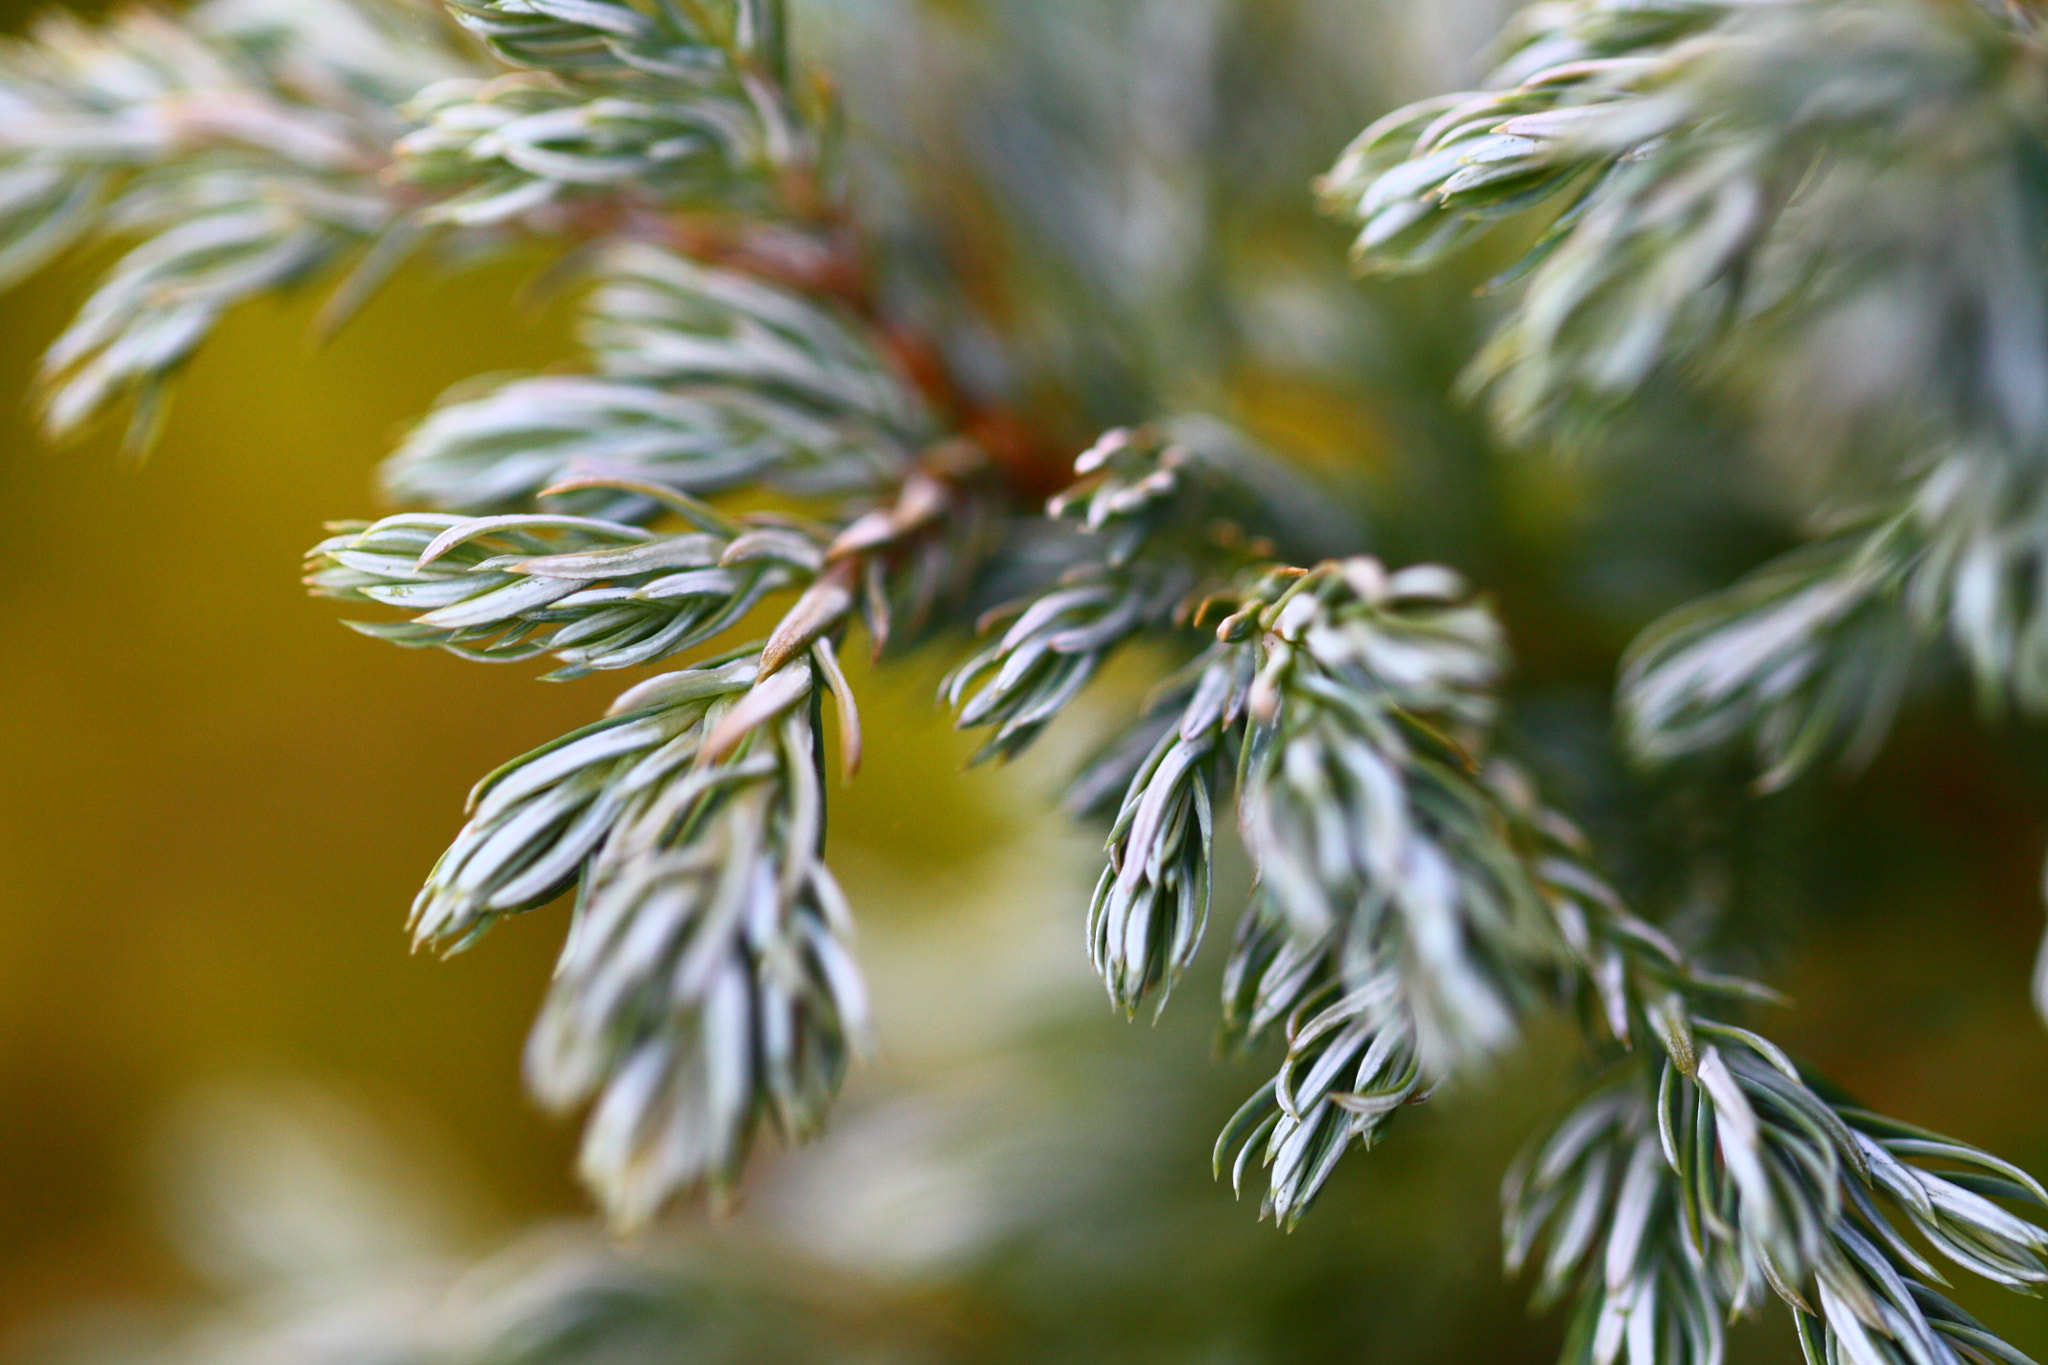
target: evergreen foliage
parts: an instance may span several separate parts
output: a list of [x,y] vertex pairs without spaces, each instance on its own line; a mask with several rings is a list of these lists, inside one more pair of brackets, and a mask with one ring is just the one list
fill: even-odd
[[[1258,877],[1224,971],[1223,1038],[1244,1050],[1277,1036],[1282,1058],[1216,1144],[1234,1183],[1264,1179],[1263,1213],[1292,1228],[1352,1148],[1386,1140],[1399,1113],[1511,1048],[1542,1011],[1574,1020],[1606,1078],[1508,1177],[1508,1264],[1534,1267],[1540,1298],[1575,1301],[1568,1360],[1716,1365],[1727,1319],[1779,1298],[1812,1365],[2024,1365],[2025,1358],[1943,1296],[1940,1260],[2021,1292],[2048,1283],[2048,1191],[1996,1156],[1857,1108],[1740,1020],[1770,992],[1718,967],[1714,931],[1633,896],[1512,751],[1506,630],[1493,604],[1441,564],[1384,565],[1317,487],[1222,421],[1180,411],[1167,386],[1062,471],[1042,455],[1070,433],[969,366],[965,331],[916,303],[914,249],[862,224],[861,186],[828,96],[802,73],[779,0],[450,0],[447,22],[376,0],[211,1],[181,20],[141,11],[96,31],[56,23],[0,54],[0,276],[15,277],[92,232],[134,243],[48,355],[45,421],[60,433],[129,396],[145,441],[167,380],[233,302],[326,273],[337,319],[414,249],[549,238],[587,283],[584,368],[459,393],[422,420],[384,468],[389,493],[428,509],[335,526],[308,558],[316,594],[404,615],[352,623],[368,635],[493,663],[550,657],[553,679],[656,664],[600,719],[489,774],[411,913],[416,942],[465,949],[498,920],[576,894],[568,940],[526,1054],[530,1088],[557,1109],[590,1103],[580,1171],[617,1225],[639,1227],[685,1190],[729,1191],[764,1127],[798,1140],[820,1127],[866,1027],[848,907],[823,859],[828,703],[848,775],[862,734],[839,656],[856,630],[880,659],[932,638],[990,632],[943,688],[986,759],[1019,754],[1125,649],[1159,684],[1074,788],[1074,809],[1110,821],[1085,941],[1116,1007],[1160,1004],[1197,954],[1211,911],[1218,812],[1227,801]],[[1725,402],[1761,458],[1797,458],[1819,491],[1808,544],[1650,627],[1620,666],[1620,737],[1651,766],[1741,741],[1772,789],[1832,750],[1867,757],[1944,639],[1988,706],[2048,709],[2044,223],[2048,70],[2033,9],[1917,0],[1548,0],[1520,17],[1485,88],[1400,108],[1365,131],[1320,184],[1368,272],[1433,271],[1491,231],[1509,239],[1500,318],[1465,381],[1517,444],[1605,453],[1629,403],[1662,384]],[[1168,368],[1157,333],[1132,341],[1133,369]]]

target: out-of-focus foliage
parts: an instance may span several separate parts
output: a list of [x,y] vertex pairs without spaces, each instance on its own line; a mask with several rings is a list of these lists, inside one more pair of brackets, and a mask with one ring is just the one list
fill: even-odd
[[[1409,88],[1354,55],[1399,12],[1334,0],[781,7],[769,0],[458,0],[432,83],[362,121],[299,76],[337,17],[250,46],[216,3],[178,31],[208,97],[277,89],[267,119],[337,118],[365,136],[356,229],[287,269],[228,271],[236,288],[135,293],[140,325],[172,327],[75,415],[134,384],[149,398],[228,302],[361,254],[328,312],[348,312],[417,244],[552,255],[552,277],[587,286],[574,368],[459,385],[400,445],[385,486],[434,510],[335,525],[309,557],[309,586],[374,614],[364,632],[485,662],[553,657],[555,680],[650,664],[604,715],[492,772],[413,910],[416,936],[453,949],[575,887],[565,947],[525,1056],[533,1092],[554,1106],[593,1101],[580,1169],[616,1224],[640,1226],[685,1188],[754,1189],[785,1248],[607,1254],[577,1235],[444,1292],[445,1261],[392,1257],[191,1344],[194,1357],[464,1359],[1275,1358],[1454,1349],[1489,1321],[1357,1295],[1355,1225],[1304,1211],[1344,1199],[1353,1146],[1442,1154],[1409,1220],[1427,1237],[1497,1168],[1429,1119],[1472,1106],[1557,1018],[1573,1024],[1599,1081],[1509,1181],[1509,1262],[1540,1256],[1539,1295],[1577,1294],[1568,1359],[1720,1361],[1724,1325],[1776,1294],[1812,1360],[1982,1365],[2017,1351],[1949,1299],[1933,1251],[1994,1285],[2042,1281],[2041,1192],[2020,1167],[1857,1106],[1746,1024],[1771,994],[1751,983],[1844,865],[1839,839],[1786,839],[1748,800],[1744,767],[1693,756],[1746,734],[1779,788],[1830,745],[1873,751],[1924,665],[1915,633],[1953,636],[1987,697],[2032,699],[2031,499],[2019,369],[2031,344],[2024,243],[2030,21],[1901,1],[1538,5],[1509,41],[1497,91],[1416,105],[1374,126],[1323,184],[1332,206],[1364,217],[1366,260],[1438,273],[1358,299],[1303,191],[1340,136]],[[987,1015],[985,1043],[1018,1054],[942,1142],[893,1142],[882,1103],[816,1157],[749,1178],[757,1135],[812,1136],[868,1032],[847,907],[826,848],[831,746],[846,777],[879,748],[841,661],[857,639],[887,664],[981,623],[995,632],[943,688],[990,758],[1098,732],[1068,804],[1110,822],[1093,905],[1069,921],[1124,1012],[1195,974],[1215,896],[1240,896],[1231,826],[1256,881],[1221,979],[1221,1040],[1271,1076],[1229,1120],[1201,1073],[1104,1066],[1058,1017],[1001,1009],[1017,946],[957,947],[941,975]],[[1573,471],[1504,456],[1449,393],[1484,312],[1447,248],[1555,196],[1474,376],[1515,440],[1597,450]],[[1307,1243],[1262,1263],[1192,1223],[1188,1142],[1203,1116],[1223,1129],[1215,1160]],[[924,1199],[925,1255],[855,1229],[889,1165],[861,1159],[876,1123],[911,1180],[981,1171]],[[1890,306],[1947,320],[1881,334],[1894,373],[1873,388],[1828,368],[1850,315]],[[1621,771],[1595,714],[1624,640],[1669,608],[1625,665],[1621,730],[1641,756],[1692,763],[1655,777]],[[275,170],[172,138],[141,177],[215,174],[257,199]],[[1061,892],[1032,864],[981,883],[1037,922],[1057,922]],[[21,152],[30,188],[97,183],[47,128]],[[1823,542],[1730,590],[1732,577],[1809,528],[1782,514],[1826,486]],[[1942,198],[2003,155],[2019,198]],[[855,786],[828,822],[933,799]],[[1147,1122],[1093,1129],[1088,1093],[1141,1103]],[[120,116],[163,125],[187,102],[143,86]],[[146,260],[180,229],[112,215]],[[1826,792],[1807,783],[1773,809],[1820,821]],[[1930,246],[1958,202],[1987,209]],[[39,252],[41,208],[8,230]],[[1789,424],[1790,384],[1820,416]]]
[[1537,444],[1599,444],[1619,405],[1660,377],[1719,392],[1741,408],[1750,445],[1799,468],[1816,544],[1661,626],[1637,648],[1622,694],[1636,751],[1661,760],[1746,735],[1777,785],[1832,747],[1863,757],[1882,739],[1922,643],[1946,637],[1988,703],[2039,713],[2048,695],[2048,631],[2038,611],[2040,471],[2048,436],[2037,376],[2048,363],[2048,300],[2038,266],[2048,122],[2037,15],[2031,7],[1865,0],[1642,4],[1588,2],[1531,6],[1514,29],[1487,90],[1408,105],[1367,129],[1322,184],[1328,202],[1363,225],[1354,252],[1369,269],[1421,270],[1499,223],[1534,220],[1535,235],[1500,281],[1514,299],[1465,377],[1510,434]]
[[[183,364],[229,306],[323,271],[394,227],[400,210],[378,175],[405,120],[396,107],[424,84],[460,68],[426,14],[402,5],[236,3],[211,4],[188,23],[142,9],[101,30],[55,15],[0,58],[0,284],[11,284],[89,234],[136,240],[43,358],[44,425],[52,434],[68,434],[124,395],[137,398],[130,444],[146,445],[153,436],[166,378]],[[357,276],[364,283],[390,266],[389,248],[370,251]]]

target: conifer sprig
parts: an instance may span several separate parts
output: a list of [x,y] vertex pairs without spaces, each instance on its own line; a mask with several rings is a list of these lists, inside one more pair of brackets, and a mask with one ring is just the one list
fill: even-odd
[[1238,813],[1266,897],[1300,937],[1331,935],[1348,984],[1388,983],[1384,994],[1413,1027],[1428,1065],[1437,1072],[1493,1050],[1512,1035],[1525,973],[1510,965],[1562,953],[1536,887],[1503,841],[1494,803],[1471,775],[1503,660],[1501,633],[1489,611],[1468,601],[1456,576],[1430,565],[1387,575],[1374,560],[1354,559],[1264,588],[1219,627],[1219,635],[1249,637],[1257,653]]
[[[1776,1047],[1707,1013],[1766,993],[1704,970],[1629,910],[1592,865],[1582,837],[1488,749],[1504,657],[1498,625],[1449,572],[1428,565],[1391,574],[1369,559],[1299,569],[1252,568],[1229,593],[1216,644],[1161,688],[1148,748],[1133,770],[1089,919],[1090,952],[1117,1002],[1130,1009],[1185,968],[1207,917],[1212,812],[1223,754],[1236,756],[1239,822],[1261,880],[1225,972],[1225,1037],[1242,1047],[1282,1025],[1284,1060],[1219,1135],[1215,1159],[1240,1189],[1254,1161],[1267,1168],[1262,1213],[1293,1227],[1353,1144],[1371,1146],[1397,1112],[1516,1036],[1530,1011],[1547,1003],[1572,1006],[1622,1048],[1666,1054],[1654,1113],[1642,1080],[1596,1098],[1507,1191],[1509,1259],[1517,1267],[1550,1229],[1540,1297],[1553,1299],[1575,1285],[1580,1303],[1568,1359],[1720,1362],[1725,1317],[1754,1309],[1767,1287],[1796,1307],[1803,1342],[1862,1363],[1910,1359],[1920,1365],[2009,1357],[2012,1349],[1934,1295],[1932,1269],[1878,1208],[1890,1200],[1909,1227],[1992,1280],[2023,1288],[2039,1279],[2045,1231],[1992,1205],[1979,1190],[2033,1200],[2032,1181],[1994,1158],[1927,1136],[1886,1143],[1902,1127],[1822,1100]],[[1901,1163],[1900,1154],[1953,1158],[1981,1172],[1956,1181]]]
[[1662,761],[1738,738],[1748,740],[1766,765],[1760,786],[1781,786],[1831,749],[1860,762],[1880,745],[1918,660],[1942,643],[1960,660],[1986,712],[2048,713],[2048,617],[2033,586],[2048,545],[2048,510],[2038,469],[1985,451],[1947,453],[1886,512],[1768,564],[1734,587],[1658,622],[1635,643],[1624,666],[1620,692],[1628,743],[1645,758]]
[[2025,1293],[2044,1282],[2048,1230],[1994,1201],[2046,1208],[2038,1182],[2004,1162],[1952,1140],[1820,1097],[1776,1048],[1743,1030],[1701,1023],[1662,1061],[1654,1090],[1641,1067],[1587,1101],[1517,1164],[1506,1185],[1506,1240],[1511,1268],[1518,1268],[1544,1242],[1538,1300],[1552,1300],[1575,1284],[1578,1303],[1564,1358],[1596,1365],[1676,1360],[1712,1365],[1723,1357],[1722,1318],[1750,1311],[1772,1290],[1788,1306],[1807,1358],[1870,1365],[1941,1365],[2026,1359],[1939,1294],[1943,1274],[1901,1229],[1964,1269]]
[[941,689],[962,727],[994,727],[977,760],[1015,756],[1076,697],[1114,651],[1142,634],[1184,624],[1203,593],[1224,588],[1236,567],[1272,549],[1244,528],[1251,499],[1224,466],[1159,427],[1110,431],[1075,460],[1076,481],[1048,503],[1048,518],[1076,527],[1075,560],[1047,589],[985,615],[980,628],[1011,622],[993,642],[953,670]]
[[655,662],[725,634],[774,590],[800,589],[766,641],[636,685],[619,698],[608,718],[507,764],[472,793],[470,819],[428,879],[412,910],[415,941],[465,948],[501,917],[579,891],[574,923],[528,1053],[528,1083],[554,1108],[595,1099],[579,1169],[619,1224],[640,1225],[681,1189],[728,1191],[763,1121],[791,1140],[815,1133],[863,1034],[865,1004],[850,952],[851,916],[821,856],[824,800],[817,722],[830,692],[847,775],[859,765],[861,738],[855,702],[835,652],[856,616],[878,645],[946,589],[933,570],[958,576],[976,527],[972,487],[921,469],[904,480],[895,498],[832,528],[760,513],[731,517],[663,486],[591,475],[561,487],[642,498],[691,526],[678,532],[566,514],[401,514],[333,537],[313,550],[308,584],[323,595],[420,611],[410,620],[356,627],[408,647],[436,647],[490,662],[552,654],[564,663],[550,678]]
[[[1654,762],[1740,737],[1758,754],[1762,788],[1781,786],[1830,749],[1864,759],[1879,745],[1925,644],[1945,639],[1961,656],[1984,703],[2041,713],[2048,700],[2048,638],[2034,585],[2048,546],[2038,471],[2048,444],[2048,409],[2035,378],[2048,364],[2048,288],[2038,267],[2047,78],[2036,17],[2023,6],[1929,5],[1912,0],[1792,0],[1756,5],[1578,0],[1528,9],[1488,90],[1411,105],[1366,130],[1323,183],[1328,205],[1361,224],[1357,256],[1369,269],[1421,269],[1501,220],[1543,212],[1533,244],[1503,278],[1518,294],[1468,374],[1510,436],[1534,445],[1579,445],[1652,382],[1704,388],[1735,403],[1756,443],[1816,471],[1815,543],[1719,597],[1684,608],[1637,643],[1621,685],[1627,739]],[[2048,945],[2035,992],[2048,1015]]]
[[[93,234],[141,241],[118,263],[46,356],[44,420],[52,434],[69,434],[125,397],[135,399],[130,445],[152,441],[169,381],[230,306],[352,265],[328,302],[321,325],[336,326],[424,242],[457,230],[479,247],[513,230],[562,237],[720,244],[722,254],[843,276],[842,247],[809,114],[789,93],[783,21],[775,4],[477,3],[454,6],[456,18],[520,71],[493,71],[423,12],[396,0],[295,0],[278,6],[214,0],[180,21],[142,9],[101,30],[56,19],[0,52],[0,283],[9,282]],[[686,424],[699,444],[749,420],[743,405]]]
[[424,84],[462,72],[467,64],[422,15],[398,4],[305,0],[266,5],[214,0],[181,19],[141,8],[98,30],[61,18],[46,19],[27,40],[0,45],[0,284],[11,283],[74,244],[97,237],[140,240],[118,261],[44,357],[42,420],[51,435],[67,435],[124,398],[136,400],[128,441],[139,448],[153,438],[166,385],[227,309],[254,295],[288,287],[355,257],[358,274],[334,299],[335,312],[345,311],[404,247],[364,252],[400,224],[406,208],[380,174],[405,123],[395,107]]
[[[1659,371],[1718,373],[1754,395],[1783,399],[1784,438],[1826,458],[1909,462],[1929,428],[1999,445],[2038,446],[2048,413],[2019,377],[2044,356],[2044,295],[2021,227],[2039,206],[2035,162],[2045,128],[2032,106],[2041,71],[2029,21],[2015,8],[1923,5],[1915,0],[1797,0],[1759,5],[1581,0],[1529,8],[1489,91],[1443,98],[1396,112],[1363,134],[1323,183],[1330,207],[1364,223],[1358,258],[1370,268],[1416,269],[1498,221],[1542,205],[1555,212],[1516,268],[1521,297],[1471,372],[1510,432],[1541,443],[1569,439],[1580,417],[1597,418]],[[1846,374],[1838,350],[1851,338],[1886,373]]]
[[[873,335],[826,301],[738,271],[703,265],[662,247],[628,242],[601,259],[583,330],[595,366],[592,374],[517,379],[446,404],[424,420],[385,465],[384,483],[393,496],[462,512],[513,510],[578,471],[596,470],[703,495],[758,483],[799,495],[836,497],[881,492],[909,475],[919,452],[943,435],[916,392],[895,372]],[[579,495],[571,501],[614,516],[645,517],[659,510],[656,501],[601,492]]]
[[[1279,1073],[1225,1129],[1217,1161],[1238,1145],[1237,1180],[1254,1151],[1273,1169],[1264,1209],[1291,1225],[1353,1139],[1370,1144],[1389,1117],[1477,1052],[1500,1045],[1543,996],[1589,1002],[1623,1047],[1657,1041],[1666,1055],[1657,1102],[1658,1152],[1640,1141],[1530,1195],[1510,1181],[1510,1260],[1524,1256],[1536,1226],[1556,1217],[1543,1291],[1552,1294],[1603,1234],[1607,1258],[1585,1280],[1576,1352],[1607,1365],[1626,1342],[1634,1360],[1720,1358],[1719,1318],[1754,1306],[1766,1285],[1815,1321],[1800,1328],[1859,1362],[2010,1358],[2012,1348],[1956,1315],[1923,1281],[1939,1277],[1879,1209],[1880,1199],[1955,1263],[2015,1289],[2042,1283],[2048,1230],[1993,1205],[1984,1194],[2044,1204],[2031,1177],[1978,1151],[1822,1100],[1776,1046],[1701,1012],[1757,992],[1745,983],[1706,973],[1628,911],[1586,862],[1582,843],[1510,773],[1480,768],[1484,729],[1469,729],[1461,764],[1433,757],[1413,736],[1454,744],[1448,721],[1484,726],[1483,690],[1496,682],[1491,624],[1457,630],[1456,592],[1413,569],[1409,588],[1365,560],[1311,571],[1283,592],[1259,594],[1232,619],[1257,630],[1263,658],[1251,692],[1240,820],[1261,873],[1261,897],[1232,963],[1225,992],[1241,1033],[1285,1015],[1287,1054]],[[1261,814],[1261,781],[1299,793],[1299,815],[1288,821]],[[1974,1169],[1958,1180],[1901,1163],[1901,1155],[1953,1161]],[[1327,818],[1346,807],[1337,772],[1366,800],[1351,819]],[[1342,723],[1325,739],[1316,707],[1337,704]],[[1461,807],[1484,814],[1468,827],[1442,814]],[[1659,1181],[1674,1221],[1655,1224]],[[1574,1134],[1609,1119],[1604,1099]]]
[[[1228,1160],[1233,1188],[1241,1194],[1246,1172],[1255,1158],[1268,1171],[1259,1214],[1291,1231],[1352,1146],[1371,1147],[1400,1108],[1429,1099],[1433,1078],[1423,1067],[1413,1030],[1383,978],[1349,990],[1330,962],[1326,943],[1301,944],[1268,909],[1253,907],[1231,965],[1231,992],[1226,999],[1226,1034],[1240,1028],[1255,1037],[1267,1020],[1284,1020],[1284,1058],[1276,1074],[1243,1104],[1219,1134],[1213,1160],[1219,1176]],[[1237,991],[1245,992],[1244,1014],[1233,1017]]]
[[[750,691],[706,711],[693,764],[631,794],[606,840],[592,853],[576,918],[527,1052],[527,1076],[537,1096],[559,1109],[596,1097],[581,1158],[581,1171],[623,1225],[642,1224],[681,1188],[706,1180],[716,1193],[731,1188],[755,1127],[765,1120],[789,1140],[814,1135],[866,1030],[864,992],[849,950],[852,916],[822,859],[823,796],[813,724],[814,678],[811,662],[799,658]],[[673,740],[663,761],[689,761]]]
[[807,581],[823,566],[823,551],[815,539],[786,526],[727,524],[719,530],[661,536],[629,525],[586,518],[534,515],[467,519],[437,514],[401,514],[323,542],[312,551],[308,586],[323,596],[419,611],[404,622],[350,622],[356,630],[412,648],[437,647],[483,661],[516,661],[552,653],[565,664],[551,679],[655,662],[723,634],[772,591]]
[[[860,1008],[843,901],[819,858],[823,801],[815,727],[832,692],[847,772],[860,761],[859,720],[835,652],[857,616],[876,647],[919,633],[942,604],[967,588],[989,551],[993,488],[978,448],[946,433],[834,266],[833,212],[817,201],[818,149],[787,86],[778,6],[463,1],[456,16],[525,73],[429,92],[430,125],[399,145],[400,172],[437,196],[425,219],[476,227],[515,221],[604,237],[584,328],[593,374],[514,380],[436,411],[386,466],[386,484],[401,496],[473,515],[404,514],[341,532],[313,550],[308,581],[317,593],[409,609],[410,620],[357,627],[400,643],[499,661],[554,654],[554,678],[655,662],[717,639],[777,590],[797,593],[765,642],[629,690],[615,717],[519,760],[480,790],[473,814],[414,907],[421,939],[465,944],[497,917],[579,887],[576,921],[529,1053],[529,1083],[554,1106],[595,1099],[581,1169],[617,1220],[640,1223],[681,1188],[729,1186],[764,1115],[792,1139],[814,1131],[858,1041]],[[814,517],[718,512],[696,498],[748,485],[812,497]]]
[[412,923],[416,941],[465,948],[502,916],[543,904],[580,882],[575,919],[526,1055],[533,1091],[556,1109],[595,1099],[580,1170],[620,1225],[644,1224],[676,1191],[705,1183],[717,1194],[730,1189],[756,1129],[765,1120],[790,1139],[814,1133],[865,1031],[864,994],[850,952],[851,918],[822,857],[823,795],[814,717],[832,647],[821,640],[766,678],[759,648],[648,680],[622,695],[606,719],[511,762],[482,781],[471,797],[471,817],[415,902]]
[[1867,759],[1886,737],[1921,643],[1905,608],[1905,589],[1921,559],[1911,523],[1895,517],[1875,527],[1848,530],[1777,560],[1724,591],[1664,618],[1634,642],[1622,670],[1623,739],[1636,754],[1659,763],[1741,739],[1748,741],[1762,770],[1756,784],[1765,791],[1783,786],[1832,749],[1853,764]]
[[1219,781],[1233,767],[1253,676],[1249,650],[1222,644],[1199,657],[1185,673],[1186,681],[1162,689],[1174,704],[1160,708],[1170,722],[1131,777],[1107,843],[1108,858],[1088,910],[1090,959],[1108,987],[1112,999],[1130,1013],[1156,988],[1162,1010],[1174,980],[1191,964],[1206,927],[1211,905],[1214,808]]
[[704,4],[608,0],[456,0],[449,6],[458,22],[521,72],[508,77],[443,83],[424,92],[413,108],[421,127],[397,144],[399,174],[435,195],[429,220],[472,225],[506,222],[536,214],[574,224],[578,208],[594,204],[609,219],[682,210],[813,216],[824,208],[816,187],[818,147],[788,88],[783,17],[775,0]]

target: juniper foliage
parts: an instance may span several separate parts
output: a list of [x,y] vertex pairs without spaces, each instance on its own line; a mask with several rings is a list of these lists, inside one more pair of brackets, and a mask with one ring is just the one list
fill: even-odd
[[[879,658],[936,636],[990,635],[946,680],[943,701],[1003,759],[1025,750],[1122,650],[1153,666],[1160,685],[1075,785],[1072,806],[1110,819],[1084,939],[1117,1007],[1164,1000],[1198,953],[1213,906],[1218,810],[1228,809],[1258,876],[1224,970],[1223,1039],[1243,1051],[1276,1037],[1281,1059],[1216,1144],[1235,1185],[1263,1170],[1262,1211],[1293,1227],[1351,1149],[1386,1139],[1401,1111],[1483,1071],[1547,1011],[1574,1020],[1609,1078],[1511,1173],[1505,1197],[1509,1265],[1537,1264],[1540,1297],[1576,1299],[1568,1359],[1720,1362],[1725,1321],[1777,1296],[1811,1362],[1938,1365],[2025,1359],[1943,1296],[1935,1257],[2022,1292],[2048,1281],[2048,1192],[2006,1161],[1855,1107],[1735,1018],[1771,994],[1716,967],[1711,932],[1658,927],[1670,907],[1632,904],[1584,834],[1511,756],[1507,630],[1491,602],[1442,564],[1384,565],[1317,487],[1222,421],[1157,401],[1062,468],[1067,432],[971,361],[970,332],[1028,370],[1032,347],[964,298],[930,309],[905,242],[863,227],[862,185],[825,87],[806,78],[779,0],[450,0],[445,17],[368,0],[212,1],[180,20],[142,11],[98,30],[52,24],[0,58],[0,274],[20,275],[91,232],[136,242],[49,354],[46,421],[60,432],[132,394],[145,440],[166,382],[229,304],[347,266],[331,305],[337,318],[422,243],[550,239],[587,282],[582,368],[468,390],[426,415],[384,467],[387,492],[428,509],[336,525],[307,561],[316,594],[405,615],[354,623],[368,635],[493,663],[552,657],[554,679],[657,664],[600,719],[489,774],[412,910],[417,942],[464,949],[500,919],[576,894],[566,946],[526,1054],[530,1087],[551,1106],[591,1105],[580,1170],[617,1224],[640,1226],[683,1190],[731,1191],[759,1131],[816,1132],[865,1031],[848,907],[823,859],[826,705],[848,776],[860,759],[858,709],[838,659],[856,627]],[[1621,666],[1621,738],[1653,765],[1742,739],[1776,788],[1833,748],[1867,756],[1943,638],[1988,704],[2048,708],[2041,499],[2048,322],[2039,269],[2048,78],[2032,9],[1890,0],[1550,0],[1520,17],[1485,88],[1408,105],[1367,128],[1320,184],[1368,272],[1431,271],[1502,223],[1515,224],[1498,325],[1466,376],[1514,442],[1597,451],[1632,399],[1667,383],[1728,403],[1760,460],[1798,456],[1820,490],[1809,545],[1651,627]],[[1154,330],[1131,338],[1141,370],[1219,353]],[[1219,244],[1202,240],[1148,282],[1189,284]]]

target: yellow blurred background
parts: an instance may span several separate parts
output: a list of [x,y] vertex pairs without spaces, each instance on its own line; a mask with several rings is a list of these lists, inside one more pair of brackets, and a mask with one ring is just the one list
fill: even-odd
[[317,354],[308,339],[308,306],[259,306],[233,318],[180,384],[164,442],[139,466],[101,438],[53,451],[34,435],[26,403],[39,350],[63,323],[89,277],[76,269],[46,276],[0,300],[0,393],[6,394],[0,474],[21,568],[3,609],[17,645],[0,676],[0,886],[0,1314],[15,1321],[82,1293],[163,1291],[170,1270],[146,1217],[145,1135],[181,1091],[220,1078],[309,1076],[446,1136],[513,1212],[572,1208],[569,1132],[538,1117],[517,1090],[517,1049],[551,961],[549,935],[513,933],[452,964],[407,955],[400,924],[413,889],[459,821],[462,792],[484,770],[601,709],[604,684],[542,688],[515,670],[465,669],[447,656],[400,655],[344,630],[297,585],[297,561],[327,518],[371,510],[370,469],[397,429],[448,384],[481,368],[541,365],[568,349],[559,315],[505,307],[520,274],[509,265],[446,280],[408,279]]

